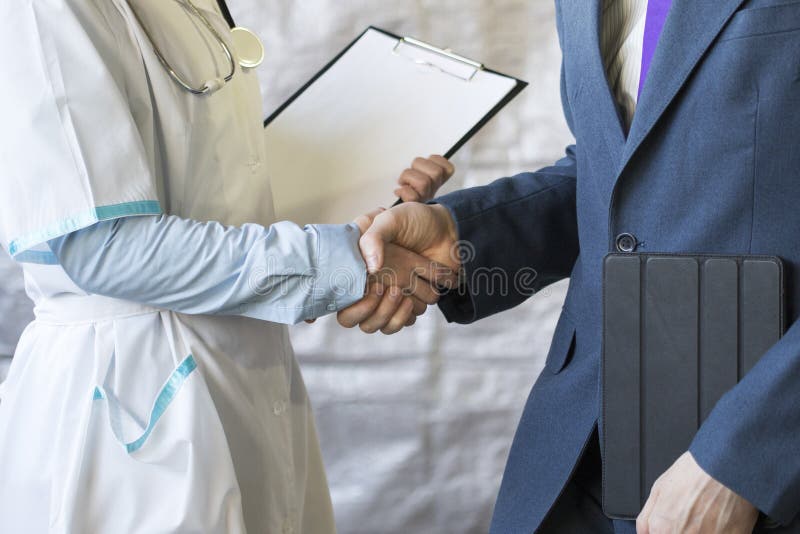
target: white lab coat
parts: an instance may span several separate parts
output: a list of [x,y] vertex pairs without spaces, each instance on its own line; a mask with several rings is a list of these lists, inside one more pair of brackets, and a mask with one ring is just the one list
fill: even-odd
[[[330,500],[308,398],[284,326],[238,317],[188,316],[82,292],[72,283],[42,243],[51,238],[109,218],[164,212],[198,220],[217,220],[227,224],[274,222],[262,137],[260,93],[255,73],[238,69],[232,81],[212,96],[198,97],[185,92],[167,74],[125,0],[16,0],[0,4],[0,62],[7,71],[0,107],[4,118],[0,127],[0,192],[6,203],[0,213],[0,239],[25,266],[29,293],[36,305],[36,319],[22,336],[7,380],[0,387],[0,532],[51,533],[329,533],[335,531]],[[159,47],[179,71],[197,83],[226,73],[226,60],[208,31],[174,1],[132,0]],[[194,0],[227,41],[230,33],[213,0]]]
[[0,250],[0,383],[4,380],[14,351],[18,340],[25,327],[33,318],[32,303],[25,293],[23,275],[21,267],[9,257],[4,250]]

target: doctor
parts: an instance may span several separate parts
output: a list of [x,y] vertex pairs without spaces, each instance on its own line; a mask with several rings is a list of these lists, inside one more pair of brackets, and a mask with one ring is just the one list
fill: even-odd
[[[234,38],[225,4],[210,0],[21,0],[0,4],[0,60],[8,72],[3,87],[0,134],[0,191],[6,201],[0,215],[0,239],[17,261],[24,262],[29,294],[36,303],[36,319],[21,338],[8,378],[0,390],[0,532],[115,533],[195,532],[210,533],[329,533],[335,531],[328,490],[307,395],[283,325],[336,311],[365,295],[366,271],[356,242],[372,216],[349,225],[300,227],[274,220],[262,136],[260,94],[246,33]],[[395,277],[390,284],[371,283],[369,296],[386,318],[387,333],[408,323],[438,296],[428,282],[428,261],[396,246],[389,252]],[[401,179],[401,193],[424,200],[453,172],[445,159],[418,159]]]

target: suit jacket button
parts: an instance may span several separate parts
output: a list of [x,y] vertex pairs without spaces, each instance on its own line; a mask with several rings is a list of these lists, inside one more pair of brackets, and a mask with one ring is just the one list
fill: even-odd
[[616,238],[616,247],[619,252],[627,253],[632,252],[636,249],[637,243],[635,236],[629,233],[620,233]]

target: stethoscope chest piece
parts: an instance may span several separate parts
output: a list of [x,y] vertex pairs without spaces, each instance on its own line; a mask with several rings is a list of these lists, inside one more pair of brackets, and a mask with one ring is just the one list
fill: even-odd
[[245,28],[240,27],[236,27],[231,30],[232,40],[240,66],[244,68],[256,68],[263,62],[265,54],[263,43],[253,32]]

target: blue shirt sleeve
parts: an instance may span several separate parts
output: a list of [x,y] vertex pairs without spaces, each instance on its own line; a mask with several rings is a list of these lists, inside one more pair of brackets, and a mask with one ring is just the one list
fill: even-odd
[[238,315],[287,324],[318,317],[348,306],[363,297],[366,281],[366,268],[358,248],[359,230],[356,225],[310,225],[303,228],[289,222],[279,222],[267,228],[256,224],[230,227],[214,222],[198,222],[174,216],[161,215],[124,218],[103,222],[50,241],[49,246],[68,275],[83,291],[189,314]]

